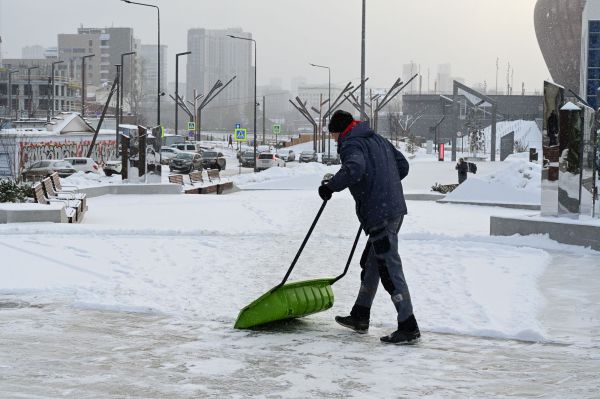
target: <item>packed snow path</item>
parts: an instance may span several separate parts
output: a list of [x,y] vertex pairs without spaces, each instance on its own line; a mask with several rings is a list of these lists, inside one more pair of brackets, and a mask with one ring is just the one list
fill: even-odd
[[[334,315],[348,313],[357,292],[359,276],[358,253],[348,275],[333,287],[337,300],[332,310],[262,331],[238,331],[231,328],[240,309],[282,279],[320,203],[315,190],[261,190],[218,196],[107,196],[90,199],[90,214],[83,225],[72,226],[45,224],[7,225],[0,228],[1,277],[0,282],[0,346],[0,390],[4,397],[112,397],[153,398],[232,397],[541,397],[596,397],[600,352],[600,295],[596,289],[600,276],[600,255],[592,251],[554,243],[546,238],[489,237],[489,215],[518,215],[524,211],[458,205],[412,202],[401,235],[401,254],[423,336],[422,343],[412,348],[380,345],[379,338],[395,328],[393,306],[382,288],[374,305],[370,333],[364,337],[356,335],[333,322]],[[328,206],[291,279],[334,276],[342,271],[357,225],[349,195],[337,194]]]

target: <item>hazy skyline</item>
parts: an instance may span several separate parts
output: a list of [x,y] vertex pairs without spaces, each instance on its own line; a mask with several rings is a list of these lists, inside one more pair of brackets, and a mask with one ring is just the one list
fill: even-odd
[[[535,37],[533,22],[533,11],[536,0],[423,0],[419,1],[367,0],[367,55],[366,68],[372,87],[387,87],[402,74],[402,65],[412,61],[420,65],[423,78],[423,89],[427,90],[427,69],[430,68],[430,84],[432,89],[438,64],[451,63],[453,76],[465,78],[468,85],[486,82],[489,90],[494,90],[496,82],[496,58],[500,59],[498,85],[501,91],[506,85],[507,62],[514,68],[514,93],[520,93],[523,81],[527,91],[541,90],[543,81],[550,78]],[[340,84],[360,77],[361,0],[305,0],[301,2],[288,0],[222,0],[218,1],[192,0],[152,1],[145,2],[159,5],[161,10],[161,43],[168,46],[168,81],[174,81],[174,53],[187,51],[187,30],[191,28],[218,29],[236,26],[252,33],[258,44],[258,85],[268,84],[271,78],[281,79],[284,87],[288,87],[294,76],[305,76],[309,83],[327,83],[327,72],[308,66],[309,62],[331,66],[332,82]],[[58,0],[54,1],[30,0],[0,0],[0,23],[2,58],[21,58],[21,47],[38,44],[46,47],[57,46],[57,33],[76,33],[78,27],[133,27],[135,36],[145,44],[156,44],[156,11],[150,8],[125,4],[118,0],[99,2],[88,0]],[[185,76],[185,65],[180,71],[180,79]]]

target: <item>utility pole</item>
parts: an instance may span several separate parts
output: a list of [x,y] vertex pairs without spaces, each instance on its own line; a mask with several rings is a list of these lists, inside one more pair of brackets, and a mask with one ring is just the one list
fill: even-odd
[[61,60],[61,61],[52,62],[51,65],[51,70],[52,78],[51,76],[52,82],[52,100],[51,98],[52,104],[52,112],[51,116],[54,117],[55,113],[55,90],[56,92],[55,83],[55,65],[60,64],[65,62]]
[[496,64],[496,96],[498,96],[498,82],[499,64],[499,57],[497,57]]
[[[13,74],[19,71],[17,70],[9,70],[8,73],[8,117],[11,118],[12,110],[12,74]],[[18,95],[17,97],[17,109],[18,107]],[[18,85],[17,88],[18,90]]]
[[86,75],[86,58],[90,58],[95,56],[95,54],[89,54],[87,55],[82,57],[82,85],[81,89],[82,107],[81,118],[85,117],[85,109],[86,89],[86,85],[85,81]]
[[262,99],[263,117],[263,130],[262,145],[265,145],[265,138],[266,122],[266,118],[265,101],[266,97],[263,95]]
[[115,110],[116,130],[116,144],[118,149],[120,139],[119,133],[120,118],[119,120],[120,112],[119,113],[120,105],[120,99],[121,81],[120,83],[121,64],[116,64],[116,80],[117,84],[116,89],[116,106]]
[[35,66],[31,67],[28,67],[28,79],[29,99],[29,118],[33,118],[33,92],[31,82],[31,70],[40,68],[38,67],[40,66]]
[[175,109],[175,133],[177,136],[178,132],[178,111],[179,107],[178,107],[177,103],[179,100],[179,94],[178,96],[179,88],[179,57],[182,56],[191,54],[191,50],[186,52],[178,53],[176,55],[176,79],[175,96],[176,100]]

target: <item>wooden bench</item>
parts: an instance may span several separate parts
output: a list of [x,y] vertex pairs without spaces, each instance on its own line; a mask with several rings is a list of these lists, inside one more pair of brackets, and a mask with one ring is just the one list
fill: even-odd
[[72,207],[77,209],[77,221],[81,221],[86,210],[84,201],[76,199],[73,194],[58,194],[54,191],[50,177],[42,180],[42,186],[45,192],[46,196],[49,200],[67,201],[67,206]]
[[58,202],[63,204],[64,208],[67,218],[68,222],[71,223],[77,222],[77,209],[69,206],[67,202],[63,200],[53,200],[49,199],[45,196],[43,188],[42,183],[39,183],[33,186],[34,194],[34,198],[35,202],[45,205],[52,203],[56,203]]
[[216,180],[220,181],[221,180],[220,176],[219,171],[218,169],[208,169],[207,172],[208,178],[210,182],[214,182]]
[[182,186],[184,185],[183,176],[183,175],[178,174],[176,175],[168,175],[169,183],[182,185]]
[[183,179],[183,175],[179,174],[175,175],[170,175],[168,176],[169,182],[173,184],[177,184],[182,186],[185,194],[198,194],[200,189],[199,187],[185,188],[185,184]]
[[204,180],[202,175],[202,171],[193,171],[189,173],[190,184],[194,185],[194,183],[204,183]]

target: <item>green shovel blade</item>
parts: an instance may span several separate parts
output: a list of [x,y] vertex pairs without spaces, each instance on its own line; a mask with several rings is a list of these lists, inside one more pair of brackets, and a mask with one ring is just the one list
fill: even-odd
[[234,328],[241,329],[245,329],[276,321],[302,317],[329,309],[333,306],[334,300],[334,296],[331,285],[335,279],[330,278],[326,279],[319,279],[295,282],[284,285],[276,289],[272,289],[242,309],[239,314],[236,322]]

